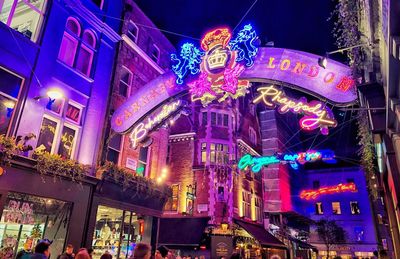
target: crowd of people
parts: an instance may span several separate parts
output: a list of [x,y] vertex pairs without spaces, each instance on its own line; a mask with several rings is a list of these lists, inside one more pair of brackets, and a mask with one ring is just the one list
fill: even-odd
[[[153,255],[151,246],[145,243],[138,243],[135,247],[132,256],[128,259],[205,259],[204,255],[199,257],[173,255],[173,252],[163,247],[157,249]],[[40,240],[35,247],[34,252],[32,253],[22,250],[17,254],[16,259],[46,259],[50,258],[51,252],[51,244],[52,242],[46,239],[47,240]],[[55,257],[52,256],[51,258],[64,259],[92,259],[93,249],[80,248],[75,255],[73,245],[68,244],[65,250],[65,252]],[[102,255],[101,255],[100,259],[113,259],[112,255],[107,251]],[[234,254],[229,258],[234,259],[240,259],[241,257]],[[223,257],[219,259],[228,259]]]

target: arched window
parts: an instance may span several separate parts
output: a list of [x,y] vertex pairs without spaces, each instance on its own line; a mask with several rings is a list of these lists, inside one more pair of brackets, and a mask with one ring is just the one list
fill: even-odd
[[122,71],[120,79],[119,88],[119,94],[126,97],[129,97],[131,88],[132,80],[132,72],[128,69],[126,67],[122,67]]
[[59,61],[60,60],[69,66],[73,66],[78,46],[79,43],[79,39],[81,31],[81,27],[77,19],[70,16],[67,20],[66,27],[61,44],[58,56]]
[[66,27],[61,44],[59,52],[58,59],[67,65],[74,68],[89,77],[90,75],[92,65],[95,51],[96,47],[96,36],[94,32],[90,30],[86,29],[82,34],[81,26],[77,19],[70,16],[67,20]]
[[90,75],[91,68],[93,60],[94,52],[96,44],[96,38],[93,32],[89,30],[85,30],[82,37],[82,41],[78,56],[78,58],[76,64],[76,69],[88,76]]

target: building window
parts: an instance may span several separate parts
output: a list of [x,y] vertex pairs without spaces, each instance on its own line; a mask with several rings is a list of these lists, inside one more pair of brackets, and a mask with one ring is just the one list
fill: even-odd
[[4,23],[8,26],[18,31],[26,37],[36,42],[40,33],[40,29],[42,24],[47,0],[26,1],[28,0],[21,1],[19,0],[7,0],[5,1],[0,1],[0,21]]
[[5,135],[8,133],[10,126],[11,121],[18,99],[23,82],[22,78],[0,67],[0,135],[4,134]]
[[318,181],[313,181],[313,189],[319,189],[320,187],[320,182]]
[[206,163],[207,161],[207,143],[203,142],[202,144],[201,142],[201,161],[202,163]]
[[211,112],[211,125],[213,126],[228,127],[229,125],[229,116],[228,114],[224,114],[213,112]]
[[383,224],[383,218],[381,214],[377,214],[378,223],[381,224]]
[[133,78],[132,73],[129,69],[123,66],[122,69],[119,85],[119,94],[125,97],[129,97],[131,91],[132,79]]
[[222,164],[226,163],[225,164],[229,162],[229,158],[228,153],[229,153],[228,149],[228,145],[221,144],[217,144],[211,143],[210,146],[210,163]]
[[218,202],[224,202],[225,200],[225,191],[223,186],[218,186],[218,193],[217,198],[218,196]]
[[252,144],[256,144],[257,142],[257,136],[255,130],[251,127],[249,127],[249,139]]
[[151,239],[152,222],[153,218],[149,216],[140,215],[132,211],[125,211],[120,209],[99,205],[97,211],[95,229],[93,235],[93,241],[92,246],[93,250],[93,258],[99,258],[107,251],[111,254],[113,258],[130,258],[133,254],[133,249],[136,243]]
[[138,37],[139,28],[137,26],[133,21],[129,21],[128,26],[128,30],[127,34],[130,39],[134,42],[137,43]]
[[[57,254],[61,254],[64,247],[70,220],[70,216],[72,204],[67,202],[62,201],[49,198],[35,196],[21,193],[9,192],[5,200],[4,208],[1,214],[0,227],[0,239],[4,243],[0,253],[2,258],[15,258],[17,252],[23,250],[30,250],[34,249],[33,245],[37,243],[39,239],[48,239],[53,240],[52,248],[52,253]],[[7,253],[7,246],[9,247],[8,256],[2,252]]]
[[205,126],[209,123],[208,122],[207,112],[202,112],[202,125]]
[[105,0],[92,0],[93,3],[101,9],[103,9],[104,1]]
[[118,134],[116,134],[110,138],[108,146],[107,161],[113,162],[114,164],[118,164],[119,160],[119,155],[121,151],[121,149],[122,135]]
[[322,204],[321,202],[317,202],[315,206],[316,211],[316,215],[322,215],[323,213],[323,209]]
[[78,136],[80,130],[81,116],[83,108],[71,100],[65,105],[65,100],[60,101],[60,99],[48,108],[52,115],[44,115],[40,131],[38,138],[37,147],[52,154],[56,153],[60,155],[64,158],[74,159]]
[[148,147],[140,147],[139,154],[139,160],[137,172],[140,175],[145,176],[147,171],[146,172],[147,167],[148,149]]
[[159,62],[160,55],[160,51],[158,47],[157,46],[153,44],[152,51],[151,49],[151,54],[150,56],[153,61],[157,63]]
[[353,201],[351,203],[350,201],[351,214],[356,215],[360,214],[360,211],[358,203],[359,202]]
[[341,211],[340,202],[332,202],[332,206],[333,214],[336,215],[340,215],[341,213]]
[[68,66],[72,67],[89,77],[90,75],[96,47],[96,37],[94,33],[90,30],[85,30],[81,38],[81,28],[80,24],[76,18],[70,17],[67,20],[66,27],[58,55],[58,59]]
[[242,215],[246,218],[252,219],[251,218],[251,193],[246,191],[242,191],[242,210],[243,208]]
[[168,211],[173,212],[177,212],[178,210],[179,186],[178,184],[173,184],[171,187],[172,191],[172,195],[168,200],[165,206],[165,210]]
[[262,222],[263,218],[262,203],[262,199],[259,197],[255,197],[255,213],[256,221],[258,222]]

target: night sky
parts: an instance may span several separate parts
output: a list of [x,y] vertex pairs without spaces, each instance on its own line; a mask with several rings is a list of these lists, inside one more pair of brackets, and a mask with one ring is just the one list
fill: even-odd
[[[181,0],[170,0],[166,1],[156,0],[137,0],[136,2],[143,11],[155,24],[158,28],[187,36],[188,37],[179,36],[169,33],[164,33],[177,49],[183,42],[190,41],[199,45],[200,38],[211,28],[226,25],[233,29],[237,27],[236,31],[240,29],[247,23],[252,23],[264,46],[267,41],[273,41],[276,47],[294,49],[321,55],[325,53],[336,49],[335,40],[332,35],[333,21],[327,21],[336,3],[332,0],[305,0],[301,1],[289,0],[258,0],[250,11],[238,26],[239,22],[254,2],[254,0],[203,0],[199,1]],[[308,149],[312,147],[333,149],[338,156],[345,158],[339,164],[356,165],[353,159],[357,159],[356,151],[358,148],[356,135],[355,112],[341,112],[335,109],[335,116],[338,122],[338,126],[330,131],[329,136],[324,136],[315,131],[311,133],[300,133],[298,141],[304,142],[294,148],[299,151]],[[344,57],[331,57],[337,59]]]

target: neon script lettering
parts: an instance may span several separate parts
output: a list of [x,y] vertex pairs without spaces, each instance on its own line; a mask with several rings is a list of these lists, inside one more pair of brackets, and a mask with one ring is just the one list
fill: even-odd
[[300,194],[300,198],[303,199],[307,200],[314,199],[318,198],[320,195],[329,194],[341,193],[348,192],[357,192],[356,184],[352,183],[341,184],[343,183],[334,186],[324,187],[323,187],[316,190],[303,190]]
[[300,113],[305,115],[299,122],[301,128],[305,130],[313,130],[317,128],[320,128],[322,134],[327,135],[329,131],[328,132],[328,127],[334,127],[337,125],[337,121],[334,119],[333,114],[329,108],[322,103],[317,101],[313,101],[308,104],[305,98],[298,100],[293,99],[286,96],[283,91],[279,90],[272,85],[268,87],[261,87],[257,89],[259,95],[252,102],[256,104],[262,101],[267,107],[272,109],[278,106],[278,111],[281,113],[286,113],[289,111],[296,113]]
[[266,166],[270,164],[275,164],[280,162],[280,160],[275,156],[258,157],[254,157],[249,154],[245,154],[240,160],[238,164],[239,169],[242,170],[248,167],[251,167],[251,170],[255,173],[259,172],[263,167],[264,166]]
[[144,139],[152,129],[153,129],[157,126],[174,112],[177,111],[181,104],[180,100],[177,101],[172,103],[164,105],[159,113],[152,117],[148,117],[146,121],[147,122],[142,122],[137,125],[132,131],[130,135],[131,142],[133,148],[136,148],[140,141]]

